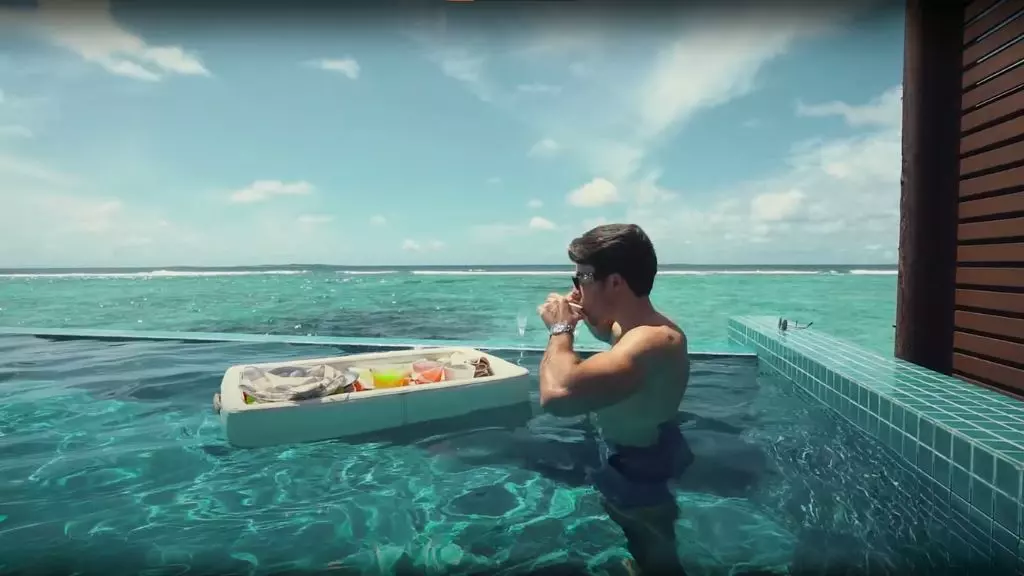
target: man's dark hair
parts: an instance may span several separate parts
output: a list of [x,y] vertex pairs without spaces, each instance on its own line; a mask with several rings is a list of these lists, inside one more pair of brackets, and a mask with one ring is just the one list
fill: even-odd
[[650,295],[658,266],[656,253],[651,240],[639,226],[632,224],[607,224],[593,228],[571,242],[568,249],[569,259],[576,264],[593,267],[596,281],[617,273],[621,276],[634,294],[640,298]]

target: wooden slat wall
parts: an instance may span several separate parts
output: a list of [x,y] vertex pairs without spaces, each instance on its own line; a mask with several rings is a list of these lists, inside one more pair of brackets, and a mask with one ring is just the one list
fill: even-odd
[[1024,396],[1024,3],[1017,0],[974,0],[966,4],[964,12],[960,161],[959,210],[953,373],[964,379]]

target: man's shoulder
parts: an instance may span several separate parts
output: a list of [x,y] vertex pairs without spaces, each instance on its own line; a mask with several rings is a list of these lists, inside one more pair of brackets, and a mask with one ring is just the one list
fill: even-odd
[[663,353],[685,351],[687,346],[685,333],[676,326],[659,325],[639,326],[625,333],[615,345],[621,346],[623,350],[637,356],[659,355]]

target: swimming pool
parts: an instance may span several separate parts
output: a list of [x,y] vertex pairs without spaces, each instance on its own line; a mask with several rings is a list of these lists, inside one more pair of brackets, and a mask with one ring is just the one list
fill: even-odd
[[[482,415],[460,432],[441,429],[362,446],[335,442],[246,450],[228,447],[209,402],[225,367],[236,362],[338,354],[337,348],[239,343],[49,341],[32,337],[0,336],[0,520],[0,571],[73,569],[85,573],[248,573],[352,568],[373,573],[403,568],[436,573],[523,573],[562,566],[618,569],[625,551],[622,533],[603,513],[593,491],[585,484],[582,464],[593,458],[586,419],[556,419],[532,409]],[[681,409],[681,428],[696,458],[680,483],[681,519],[677,526],[683,564],[692,575],[734,566],[736,571],[919,573],[946,566],[953,559],[929,535],[945,528],[934,520],[910,473],[896,465],[890,452],[784,381],[761,376],[754,358],[702,358],[694,361],[692,382]],[[541,355],[527,352],[496,353],[536,371]]]

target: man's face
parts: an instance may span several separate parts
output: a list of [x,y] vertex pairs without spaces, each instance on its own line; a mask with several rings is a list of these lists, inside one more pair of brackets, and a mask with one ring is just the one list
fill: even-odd
[[595,280],[593,267],[585,265],[577,265],[573,276],[574,292],[578,301],[583,307],[585,313],[593,320],[600,321],[606,313],[605,291],[603,281]]

